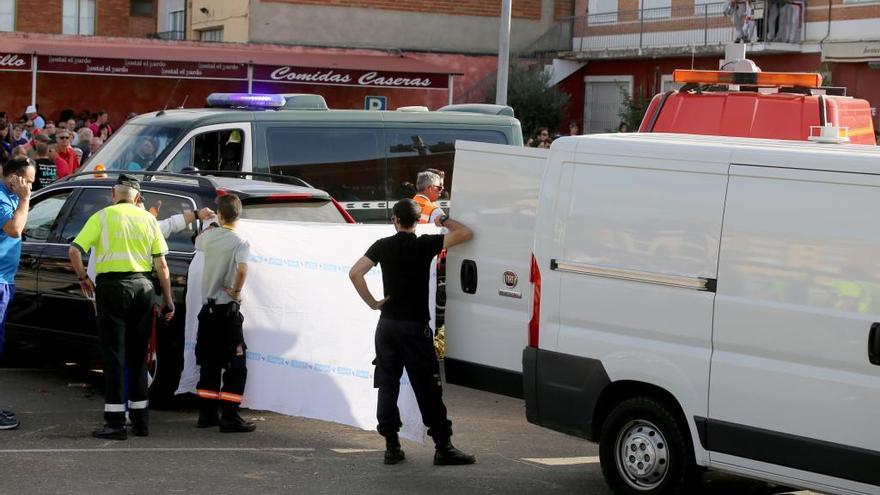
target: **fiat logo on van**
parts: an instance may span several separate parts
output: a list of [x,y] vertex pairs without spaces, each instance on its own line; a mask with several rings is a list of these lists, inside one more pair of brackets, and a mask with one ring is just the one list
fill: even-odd
[[503,279],[504,283],[507,287],[512,288],[516,287],[518,280],[518,276],[512,271],[506,271],[503,275]]

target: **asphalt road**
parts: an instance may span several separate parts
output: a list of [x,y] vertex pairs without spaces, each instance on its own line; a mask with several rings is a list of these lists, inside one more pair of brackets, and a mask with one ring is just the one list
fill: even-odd
[[[382,465],[383,440],[375,433],[331,423],[256,411],[243,411],[244,417],[257,420],[258,430],[251,434],[227,434],[195,428],[196,410],[185,405],[175,410],[152,411],[151,436],[119,442],[93,439],[89,432],[100,423],[104,401],[100,393],[100,374],[74,366],[48,363],[34,367],[29,359],[0,367],[0,408],[15,410],[23,424],[18,430],[0,431],[0,494],[111,494],[216,493],[401,494],[423,493],[440,494],[608,494],[597,460],[598,447],[582,440],[540,428],[526,422],[523,401],[447,385],[446,396],[455,431],[454,442],[459,448],[477,454],[478,464],[464,467],[433,467],[431,446],[404,441],[407,461],[395,466]],[[738,478],[713,474],[707,476],[701,494],[737,495],[790,493],[785,489]]]

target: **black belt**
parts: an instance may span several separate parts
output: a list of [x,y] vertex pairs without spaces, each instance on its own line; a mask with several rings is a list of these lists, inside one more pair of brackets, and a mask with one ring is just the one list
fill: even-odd
[[126,280],[133,279],[148,278],[151,272],[108,272],[106,273],[102,273],[97,275],[96,282],[107,281]]

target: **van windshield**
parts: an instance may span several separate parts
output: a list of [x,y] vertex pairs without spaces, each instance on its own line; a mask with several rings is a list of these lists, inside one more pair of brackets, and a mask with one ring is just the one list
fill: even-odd
[[93,170],[98,164],[109,170],[144,170],[153,168],[154,162],[177,137],[181,132],[181,128],[152,126],[128,123],[116,132],[112,136],[88,161],[83,171]]

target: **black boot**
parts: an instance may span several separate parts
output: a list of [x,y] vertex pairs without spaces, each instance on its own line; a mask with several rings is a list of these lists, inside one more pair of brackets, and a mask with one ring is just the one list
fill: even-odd
[[220,421],[219,410],[219,405],[217,399],[210,399],[200,398],[199,401],[200,412],[197,424],[197,427],[202,428],[208,428],[218,426]]
[[256,429],[256,425],[252,422],[248,422],[241,418],[238,412],[239,408],[238,403],[224,402],[222,405],[222,416],[219,422],[219,428],[222,433],[239,432],[252,432]]
[[476,461],[475,456],[463,452],[454,447],[449,440],[442,443],[437,443],[433,463],[436,465],[463,465],[474,464]]
[[386,440],[386,450],[384,456],[384,464],[389,465],[397,464],[405,459],[405,454],[401,447],[398,436],[395,432],[395,434],[390,434],[385,436]]
[[132,434],[141,437],[145,437],[149,435],[149,413],[148,409],[132,409],[129,414],[132,424]]
[[93,437],[101,439],[114,440],[127,440],[127,432],[124,426],[118,427],[113,427],[109,425],[106,425],[101,428],[94,430],[92,434]]

